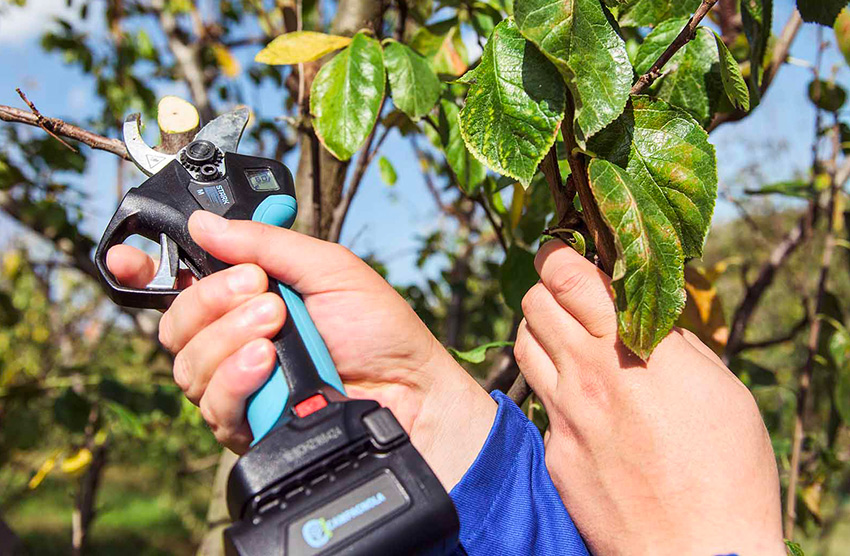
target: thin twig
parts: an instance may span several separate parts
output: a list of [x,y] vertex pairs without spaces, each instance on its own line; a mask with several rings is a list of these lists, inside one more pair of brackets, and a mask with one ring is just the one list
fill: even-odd
[[[340,238],[342,227],[353,199],[357,192],[368,167],[392,128],[386,125],[374,148],[371,148],[378,128],[377,121],[367,138],[358,158],[357,164],[348,187],[340,203],[333,212],[333,219],[328,237],[328,241],[338,242]],[[385,96],[378,111],[378,121],[380,119],[386,100]]]
[[480,194],[473,198],[473,200],[482,207],[483,212],[490,223],[499,242],[505,253],[507,253],[509,249],[507,241],[505,237],[503,225],[498,223],[488,205],[484,196]]
[[645,74],[640,77],[632,88],[631,95],[638,95],[642,93],[656,80],[661,76],[661,70],[678,51],[694,38],[696,30],[700,23],[718,0],[703,0],[701,4],[694,14],[673,42],[668,47]]
[[0,104],[0,120],[12,123],[20,123],[41,128],[56,135],[76,140],[94,149],[109,152],[130,161],[128,153],[122,141],[105,137],[66,122],[60,119],[41,116],[43,120],[40,125],[38,115],[20,109]]
[[791,341],[803,330],[809,325],[809,320],[807,313],[790,331],[783,335],[774,338],[752,342],[744,342],[739,345],[738,351],[757,349],[763,349]]
[[57,135],[46,125],[45,126],[46,119],[38,110],[33,103],[29,100],[25,94],[20,88],[16,88],[16,91],[24,102],[25,102],[36,117],[38,126],[40,127],[51,136],[73,152],[78,153],[77,149],[72,146],[63,139]]

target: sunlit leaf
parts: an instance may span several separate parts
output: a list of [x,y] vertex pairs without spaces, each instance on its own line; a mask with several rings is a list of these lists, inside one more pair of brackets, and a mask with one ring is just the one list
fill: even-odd
[[846,327],[841,326],[836,328],[829,342],[829,354],[835,368],[836,384],[834,394],[835,407],[845,424],[850,425],[850,335]]
[[647,359],[657,344],[668,334],[685,305],[684,277],[683,270],[684,258],[676,230],[652,190],[653,184],[643,181],[633,180],[625,170],[605,160],[597,159],[590,162],[589,173],[591,186],[603,217],[613,233],[617,250],[617,258],[612,276],[617,308],[620,339],[636,354]]
[[395,185],[397,180],[397,173],[391,162],[385,157],[381,156],[378,161],[379,170],[382,181],[389,186]]
[[785,539],[785,545],[789,556],[806,556],[801,546],[797,543]]
[[726,95],[735,108],[746,111],[750,110],[750,97],[747,85],[741,73],[740,67],[737,61],[732,55],[720,36],[713,32],[715,39],[719,57],[721,77]]
[[36,489],[43,481],[46,477],[54,468],[58,456],[58,452],[54,452],[50,457],[46,458],[37,471],[29,481],[27,486],[31,490]]
[[564,113],[565,101],[565,88],[557,70],[534,46],[523,38],[511,19],[502,22],[497,26],[486,46],[479,65],[463,76],[463,82],[471,84],[464,107],[460,114],[460,129],[468,149],[483,163],[496,172],[516,179],[525,185],[529,184],[540,162],[554,143]]
[[445,99],[440,101],[438,121],[439,138],[446,156],[447,162],[457,180],[460,187],[468,194],[473,194],[483,181],[486,176],[486,168],[468,150],[460,132],[459,115],[460,110],[454,102]]
[[310,31],[296,31],[278,36],[255,56],[256,62],[274,65],[285,65],[301,63],[316,60],[327,54],[345,47],[351,43],[352,39],[347,37],[332,35]]
[[627,170],[632,180],[650,194],[672,224],[680,240],[685,257],[699,257],[710,225],[716,200],[718,180],[714,147],[709,143],[707,134],[692,117],[662,101],[643,96],[633,98],[621,117],[592,140],[589,145],[591,151]]
[[323,66],[313,81],[310,98],[311,113],[315,117],[314,126],[317,135],[327,149],[340,160],[347,160],[359,149],[372,129],[378,117],[384,94],[386,77],[380,43],[361,32],[356,35],[349,46]]
[[241,66],[238,60],[228,48],[218,42],[217,44],[212,45],[212,50],[217,63],[226,77],[233,78],[238,76],[241,71]]
[[619,22],[622,26],[635,27],[654,26],[663,21],[673,18],[690,17],[699,6],[702,0],[625,0],[626,5],[620,8]]
[[384,58],[394,105],[415,121],[429,113],[439,99],[441,87],[441,83],[427,59],[407,46],[393,40],[387,40],[384,46]]
[[523,35],[537,46],[557,67],[571,91],[575,104],[575,133],[579,144],[584,145],[585,141],[617,118],[625,107],[632,84],[632,73],[625,44],[609,22],[599,0],[516,0],[514,16],[517,26]]
[[505,347],[513,345],[513,342],[507,341],[498,341],[485,344],[468,351],[459,351],[453,348],[448,348],[450,352],[458,360],[476,364],[482,363],[485,360],[487,351],[493,349]]
[[[724,94],[718,49],[713,32],[705,28],[699,28],[694,38],[675,54],[665,67],[662,76],[656,81],[651,90],[652,95],[688,112],[705,127],[717,109],[720,96]],[[676,37],[687,22],[687,19],[673,19],[662,23],[646,37],[635,58],[635,71],[639,74],[646,73]]]
[[685,269],[684,273],[687,298],[685,307],[677,323],[681,327],[691,331],[717,354],[722,355],[728,339],[729,330],[720,298],[708,272],[689,264]]
[[457,18],[453,18],[418,28],[410,42],[410,47],[433,61],[433,66],[437,73],[455,76],[463,74],[468,69],[468,55],[466,47],[462,40],[460,28]]
[[93,458],[91,451],[87,448],[83,447],[78,450],[74,455],[64,458],[60,465],[60,470],[64,473],[72,475],[76,475],[83,472],[91,463]]

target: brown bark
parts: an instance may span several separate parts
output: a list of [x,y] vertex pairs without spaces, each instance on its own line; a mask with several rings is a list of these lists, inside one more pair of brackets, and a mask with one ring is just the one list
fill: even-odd
[[92,461],[81,479],[72,516],[72,556],[80,556],[85,554],[88,541],[90,526],[95,516],[95,510],[96,498],[102,476],[103,469],[106,464],[107,446],[104,444],[92,447],[93,457]]
[[[316,228],[319,237],[325,238],[329,237],[334,217],[334,211],[341,203],[345,178],[349,165],[349,161],[339,161],[321,145],[319,162],[320,184],[318,189],[321,193],[320,225],[314,228],[314,210],[300,211],[296,227],[301,231],[309,233]],[[330,30],[332,34],[351,36],[361,29],[366,28],[378,34],[381,28],[384,9],[384,2],[377,0],[340,0]],[[297,197],[301,207],[314,207],[313,158],[311,144],[312,131],[305,129],[299,133],[300,157],[295,179]],[[304,95],[304,102],[309,103],[309,92],[313,79],[320,68],[321,62],[305,64]]]

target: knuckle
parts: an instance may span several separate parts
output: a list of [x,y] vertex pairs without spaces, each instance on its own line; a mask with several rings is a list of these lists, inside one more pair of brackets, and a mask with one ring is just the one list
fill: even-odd
[[579,271],[572,269],[563,269],[551,279],[550,289],[556,297],[565,297],[582,292],[590,285],[591,275],[585,272]]
[[545,296],[549,296],[550,294],[542,283],[538,282],[526,293],[521,302],[521,307],[524,314],[534,313],[539,306],[544,302]]
[[221,442],[220,434],[222,437],[226,431],[223,431],[218,422],[214,411],[208,402],[207,404],[204,397],[199,405],[200,412],[202,417],[216,437]]

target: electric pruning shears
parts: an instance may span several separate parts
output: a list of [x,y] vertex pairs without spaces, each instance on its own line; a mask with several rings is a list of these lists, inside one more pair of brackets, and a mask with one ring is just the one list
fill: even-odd
[[[278,360],[270,379],[250,398],[246,416],[255,439],[250,450],[239,459],[228,478],[227,505],[234,523],[224,533],[228,555],[303,555],[330,554],[363,555],[446,554],[457,550],[459,523],[451,499],[390,411],[373,401],[348,399],[333,362],[298,292],[270,277],[270,290],[281,295],[289,311],[286,323],[273,340]],[[111,300],[126,307],[166,309],[179,293],[177,279],[181,261],[198,279],[229,266],[205,253],[191,238],[186,223],[195,210],[207,210],[227,218],[251,220],[289,228],[295,220],[297,208],[293,178],[286,166],[274,160],[237,154],[237,148],[250,114],[244,107],[212,119],[177,155],[164,154],[147,146],[141,136],[139,114],[130,115],[123,124],[124,141],[131,159],[149,177],[143,184],[128,191],[106,229],[95,253],[96,264]],[[143,289],[120,285],[106,266],[106,251],[136,234],[160,243],[161,257],[154,279]]]

